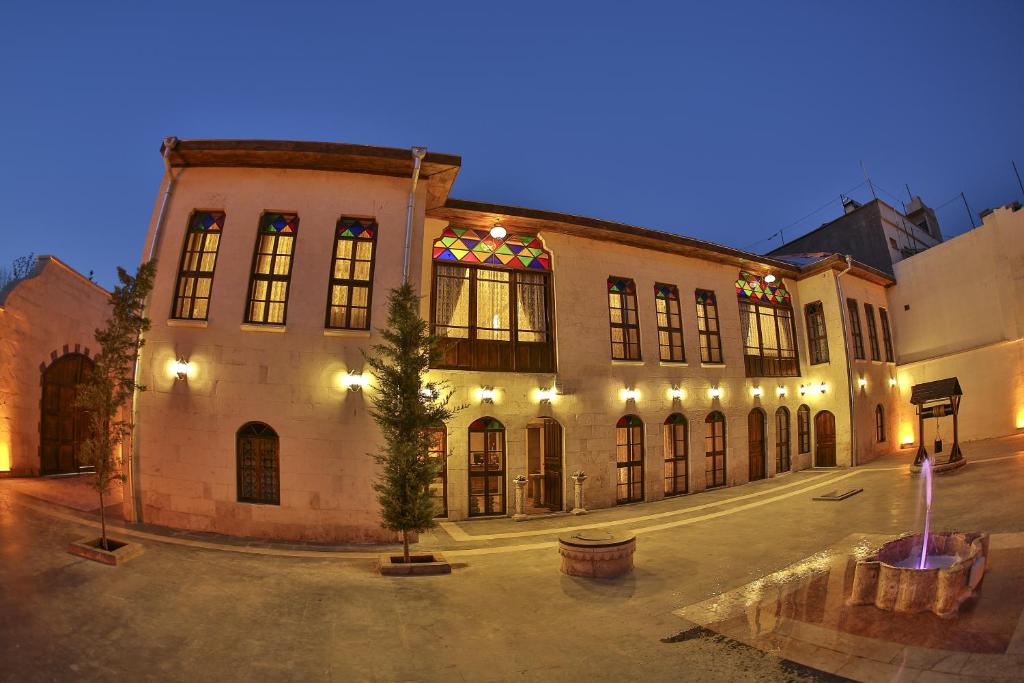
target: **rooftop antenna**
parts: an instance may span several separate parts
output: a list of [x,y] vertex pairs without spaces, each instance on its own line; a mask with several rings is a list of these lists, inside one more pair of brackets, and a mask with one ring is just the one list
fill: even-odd
[[1021,189],[1022,195],[1024,195],[1024,183],[1021,182],[1021,177],[1014,161],[1010,160],[1012,165],[1020,187]]
[[873,199],[877,200],[878,198],[873,184],[869,176],[864,163],[862,159],[860,165],[865,178],[869,185],[870,190],[872,194]]
[[913,196],[910,189],[908,184],[905,183],[905,187],[907,191],[910,201],[913,201]]

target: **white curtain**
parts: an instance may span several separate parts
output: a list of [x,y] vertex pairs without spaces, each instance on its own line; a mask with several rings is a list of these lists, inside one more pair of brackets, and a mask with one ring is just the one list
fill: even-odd
[[465,267],[437,265],[435,309],[436,335],[463,338],[468,338],[469,314],[469,271]]

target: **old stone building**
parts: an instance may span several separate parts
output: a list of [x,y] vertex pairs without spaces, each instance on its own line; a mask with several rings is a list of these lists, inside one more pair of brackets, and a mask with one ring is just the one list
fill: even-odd
[[404,262],[423,296],[422,313],[445,343],[445,359],[430,375],[453,386],[455,403],[469,406],[438,432],[435,456],[445,460],[444,475],[435,484],[439,512],[450,519],[511,514],[512,479],[529,477],[527,512],[545,513],[570,507],[571,473],[586,471],[588,507],[605,507],[730,486],[814,466],[850,466],[884,455],[896,442],[895,358],[885,290],[894,280],[876,269],[832,255],[799,265],[665,232],[581,217],[448,198],[461,159],[428,152],[420,165],[412,210],[408,205],[415,163],[410,151],[339,144],[168,140],[164,149],[168,167],[145,246],[160,263],[149,312],[153,323],[141,361],[141,379],[150,389],[139,397],[137,444],[132,460],[133,513],[150,523],[244,535],[325,540],[380,540],[370,457],[380,441],[368,411],[374,380],[365,371],[362,351],[377,341],[388,291],[402,281]]

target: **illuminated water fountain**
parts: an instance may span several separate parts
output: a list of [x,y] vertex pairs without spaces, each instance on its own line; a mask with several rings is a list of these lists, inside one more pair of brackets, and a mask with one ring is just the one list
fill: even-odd
[[975,593],[985,572],[989,541],[989,535],[982,533],[946,532],[931,533],[932,473],[931,460],[924,459],[922,470],[925,492],[924,533],[904,535],[881,546],[877,553],[856,563],[852,593],[847,603],[851,605],[874,605],[880,609],[902,613],[932,612],[941,617],[955,617],[961,604]]

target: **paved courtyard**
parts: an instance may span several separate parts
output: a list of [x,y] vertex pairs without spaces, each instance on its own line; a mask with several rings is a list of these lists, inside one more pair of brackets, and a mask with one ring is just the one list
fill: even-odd
[[[44,501],[37,482],[0,479],[0,681],[101,680],[208,681],[243,680],[362,681],[813,680],[959,680],[963,677],[1024,679],[1024,603],[1018,594],[1024,567],[1024,437],[968,444],[968,467],[936,479],[933,529],[981,530],[994,534],[991,564],[980,595],[951,626],[918,619],[880,630],[875,624],[891,621],[883,612],[852,629],[849,614],[841,613],[842,571],[851,552],[920,526],[920,480],[907,476],[908,452],[852,470],[812,470],[729,489],[591,513],[582,517],[562,515],[520,523],[497,519],[444,525],[423,538],[422,547],[443,550],[456,566],[451,576],[383,579],[373,572],[374,548],[323,548],[257,543],[138,527],[117,531],[146,547],[143,555],[117,570],[65,554],[67,542],[95,533],[91,515]],[[639,535],[635,571],[624,579],[600,581],[561,576],[554,542],[559,532],[576,525],[612,526]],[[833,489],[864,488],[863,492],[842,502],[814,502],[812,497]],[[957,633],[970,626],[978,637],[965,640]],[[924,630],[924,635],[907,640],[906,632]]]

